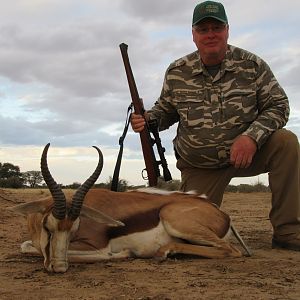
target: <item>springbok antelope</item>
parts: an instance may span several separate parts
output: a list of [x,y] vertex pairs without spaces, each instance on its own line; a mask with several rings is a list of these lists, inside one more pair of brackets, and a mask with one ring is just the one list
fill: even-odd
[[95,147],[99,154],[99,162],[94,172],[79,188],[71,199],[67,199],[61,188],[54,180],[48,168],[47,159],[47,154],[50,144],[47,144],[43,151],[41,159],[41,169],[43,177],[52,195],[44,199],[23,204],[10,208],[15,212],[27,216],[31,240],[24,242],[21,246],[21,252],[26,253],[43,255],[45,269],[50,272],[66,272],[68,268],[68,262],[93,262],[110,259],[136,257],[145,258],[153,257],[166,258],[168,254],[180,253],[200,256],[209,258],[242,257],[242,252],[223,238],[230,232],[231,224],[229,216],[207,200],[196,195],[175,192],[162,194],[157,190],[144,191],[120,192],[114,192],[102,189],[91,189],[101,172],[103,165],[103,157],[101,151]]

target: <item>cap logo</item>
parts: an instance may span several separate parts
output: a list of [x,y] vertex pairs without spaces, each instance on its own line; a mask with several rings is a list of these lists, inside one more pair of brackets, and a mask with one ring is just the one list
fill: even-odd
[[211,4],[209,4],[204,7],[204,11],[208,13],[219,13],[219,7],[215,5]]

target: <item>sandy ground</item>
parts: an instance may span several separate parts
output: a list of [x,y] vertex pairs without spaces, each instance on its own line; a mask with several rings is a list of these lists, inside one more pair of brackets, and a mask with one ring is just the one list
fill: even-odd
[[145,300],[190,299],[300,299],[300,253],[298,252],[271,249],[272,230],[268,218],[268,213],[270,205],[270,194],[266,193],[238,194],[226,194],[222,208],[231,215],[236,227],[246,243],[252,250],[254,256],[231,259],[207,259],[191,257],[181,257],[171,258],[162,262],[152,259],[131,259],[112,262],[108,261],[91,264],[71,264],[66,274],[49,274],[43,269],[42,258],[22,255],[19,251],[20,244],[28,238],[25,218],[6,210],[10,206],[43,197],[48,192],[37,190],[0,190],[0,299],[141,299]]

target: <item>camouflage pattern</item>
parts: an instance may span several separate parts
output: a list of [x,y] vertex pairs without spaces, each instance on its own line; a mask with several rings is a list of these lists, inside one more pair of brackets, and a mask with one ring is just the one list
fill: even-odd
[[245,50],[229,45],[225,58],[220,66],[220,70],[214,78],[210,75],[201,61],[198,50],[173,62],[167,69],[161,95],[153,108],[148,111],[150,118],[158,120],[160,130],[165,130],[175,123],[179,122],[176,136],[173,142],[176,150],[181,157],[195,167],[214,168],[229,166],[230,148],[235,138],[240,135],[246,135],[255,140],[259,149],[272,133],[286,124],[289,114],[289,106],[287,96],[277,81],[269,67],[261,58]]

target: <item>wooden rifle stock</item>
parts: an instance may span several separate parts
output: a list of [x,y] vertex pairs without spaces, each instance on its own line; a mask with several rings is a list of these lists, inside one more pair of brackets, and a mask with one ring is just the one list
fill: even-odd
[[[148,125],[146,120],[146,125],[143,130],[139,133],[141,142],[142,148],[149,184],[149,186],[157,186],[157,179],[160,175],[159,169],[156,161],[154,151],[152,145],[152,141]],[[124,43],[119,45],[121,52],[124,64],[131,96],[135,112],[137,114],[144,116],[145,108],[144,110],[143,104],[139,96],[130,64],[128,55],[127,50],[129,46]]]

